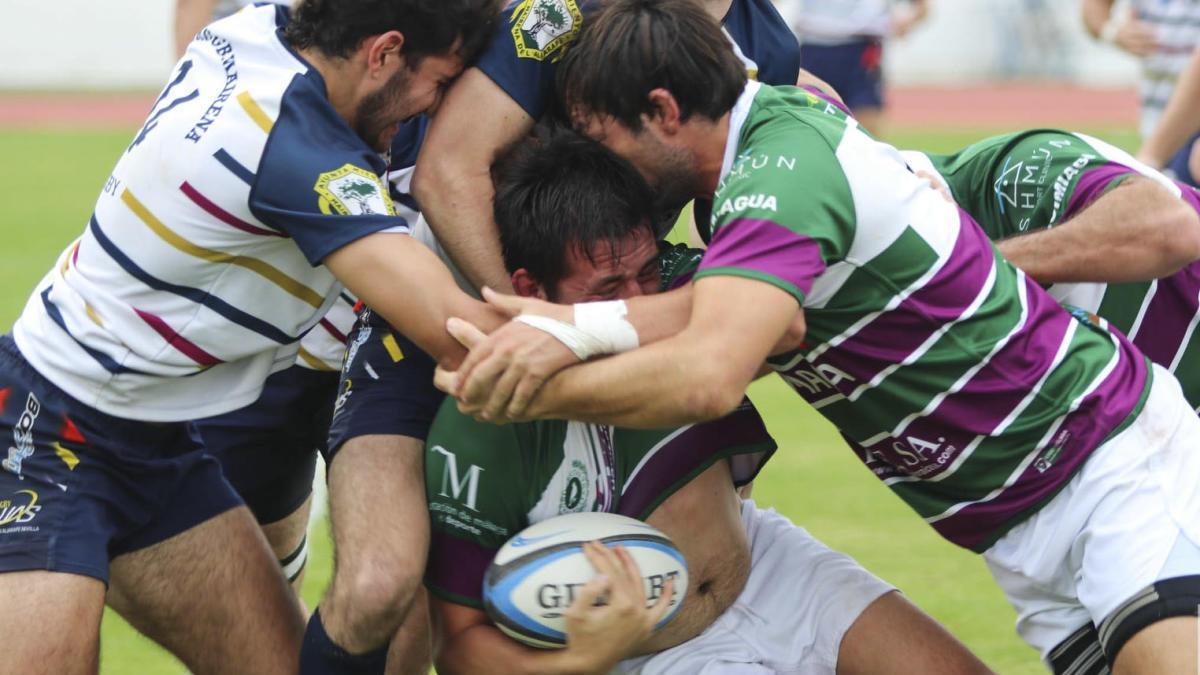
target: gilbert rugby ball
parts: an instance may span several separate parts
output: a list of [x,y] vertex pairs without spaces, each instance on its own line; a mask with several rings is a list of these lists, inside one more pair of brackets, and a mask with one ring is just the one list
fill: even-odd
[[583,553],[582,545],[589,541],[599,541],[609,546],[623,545],[636,562],[643,578],[648,607],[658,600],[666,580],[675,577],[675,590],[670,609],[658,626],[664,626],[677,613],[686,594],[688,579],[686,561],[668,537],[653,527],[635,519],[611,513],[590,512],[561,515],[532,525],[513,537],[498,551],[485,576],[483,596],[486,613],[503,633],[527,645],[543,648],[560,648],[566,641],[564,612],[572,603],[576,592],[594,576],[595,571]]

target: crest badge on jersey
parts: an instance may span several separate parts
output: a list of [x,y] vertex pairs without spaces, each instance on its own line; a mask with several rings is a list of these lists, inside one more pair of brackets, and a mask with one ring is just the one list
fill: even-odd
[[518,57],[542,61],[559,51],[561,47],[570,43],[578,33],[582,25],[582,14],[575,0],[525,0],[517,6],[512,15],[512,33]]
[[328,215],[397,215],[394,206],[378,176],[369,171],[350,164],[346,164],[338,169],[320,174],[313,188],[319,194],[319,210]]

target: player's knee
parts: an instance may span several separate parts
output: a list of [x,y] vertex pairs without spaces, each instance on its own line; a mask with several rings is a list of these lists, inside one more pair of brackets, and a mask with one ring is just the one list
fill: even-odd
[[339,596],[340,603],[353,624],[364,629],[391,631],[400,625],[419,589],[423,570],[409,568],[405,565],[381,565],[361,568],[348,575],[340,574],[334,586]]

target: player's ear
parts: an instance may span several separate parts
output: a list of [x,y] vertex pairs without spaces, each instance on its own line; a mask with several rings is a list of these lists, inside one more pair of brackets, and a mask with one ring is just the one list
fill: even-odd
[[653,122],[664,132],[670,134],[677,131],[681,123],[680,109],[674,96],[667,90],[663,88],[657,88],[650,91],[647,97],[652,109],[644,115],[649,121]]
[[533,278],[526,269],[522,268],[512,273],[511,280],[515,293],[519,296],[526,297],[535,297],[546,301],[548,298],[540,283]]
[[396,65],[402,65],[403,57],[402,50],[404,42],[404,35],[398,31],[389,31],[379,35],[366,38],[364,47],[366,51],[368,73],[374,76],[390,77],[391,73],[395,71]]

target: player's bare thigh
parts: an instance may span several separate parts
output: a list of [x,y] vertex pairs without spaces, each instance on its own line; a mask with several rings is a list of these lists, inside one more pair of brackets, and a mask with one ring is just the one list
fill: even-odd
[[296,673],[305,618],[252,514],[244,506],[231,509],[167,540],[112,559],[109,604],[142,632],[174,653],[194,673]]
[[841,675],[871,674],[875,675],[919,673],[926,675],[966,675],[992,672],[948,631],[895,590],[881,596],[864,610],[843,637],[838,654],[837,673]]
[[0,673],[72,675],[79,673],[94,673],[98,670],[99,628],[104,604],[105,586],[99,579],[80,575],[36,570],[0,573],[0,596],[3,600],[0,616],[0,635],[6,636],[0,652]]
[[1197,649],[1200,636],[1197,617],[1191,616],[1176,616],[1156,622],[1136,633],[1121,649],[1114,662],[1113,675],[1151,674],[1156,673],[1200,673]]

